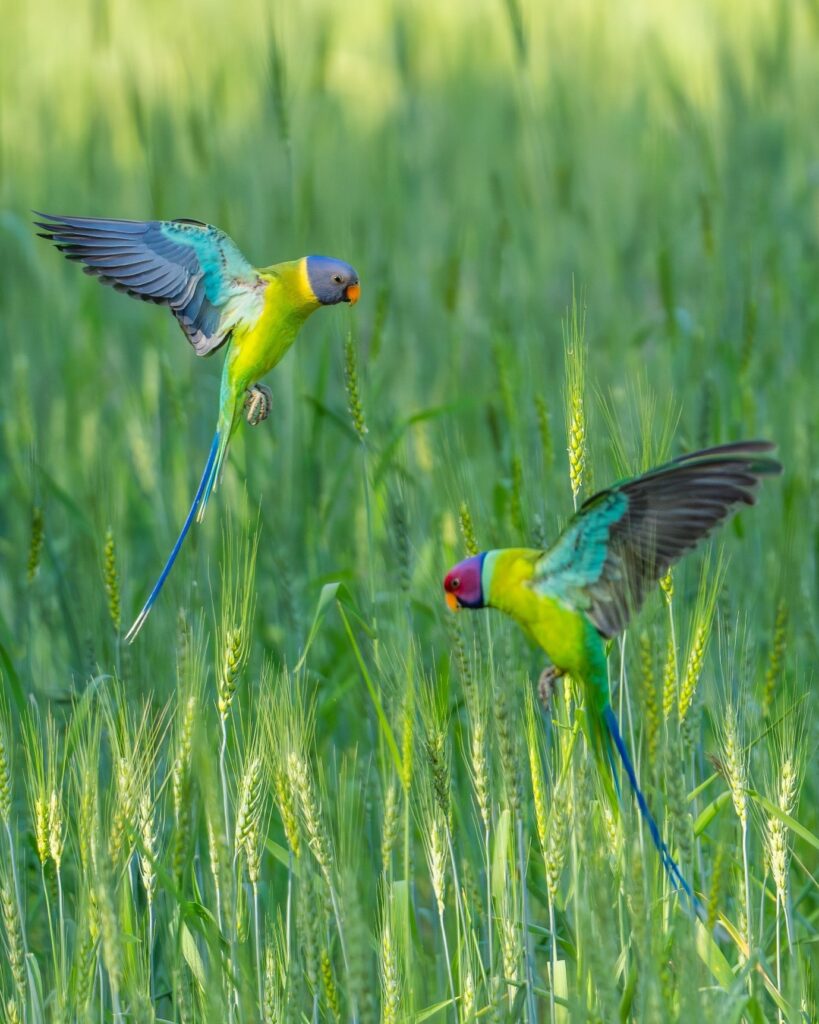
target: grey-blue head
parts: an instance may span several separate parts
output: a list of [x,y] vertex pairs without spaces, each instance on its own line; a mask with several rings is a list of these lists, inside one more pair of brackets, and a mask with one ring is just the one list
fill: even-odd
[[329,305],[345,302],[353,304],[358,300],[360,293],[359,277],[354,268],[345,262],[325,256],[311,255],[306,258],[307,273],[310,286],[317,300],[324,305]]

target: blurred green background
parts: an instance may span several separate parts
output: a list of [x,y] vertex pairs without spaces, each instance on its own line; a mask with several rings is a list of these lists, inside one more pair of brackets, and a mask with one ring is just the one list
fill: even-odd
[[[481,548],[549,540],[571,512],[564,409],[564,328],[574,295],[586,314],[589,468],[598,487],[654,458],[713,443],[755,436],[776,440],[786,472],[723,537],[730,560],[703,677],[689,789],[709,774],[720,701],[742,683],[748,737],[759,734],[777,607],[786,609],[786,639],[776,683],[784,707],[803,694],[804,749],[815,752],[819,419],[819,2],[543,3],[507,0],[271,4],[30,0],[4,4],[0,53],[0,653],[9,700],[62,707],[92,679],[118,673],[132,698],[166,700],[175,688],[180,608],[190,622],[218,617],[223,524],[260,523],[249,693],[264,656],[292,669],[303,650],[323,584],[340,580],[367,628],[356,635],[383,688],[411,663],[431,675],[454,716],[462,710],[439,583],[445,569],[464,553],[457,517],[465,501]],[[258,266],[319,251],[353,262],[362,279],[362,299],[353,310],[319,312],[270,381],[275,415],[257,430],[241,429],[205,525],[195,528],[137,645],[122,650],[109,613],[102,549],[111,528],[126,628],[160,569],[189,505],[213,433],[221,358],[197,361],[168,313],[101,288],[33,235],[31,210],[140,219],[189,217],[218,224]],[[354,748],[378,761],[377,723],[342,622],[330,609],[310,650],[308,681],[317,702],[317,748],[323,758]],[[494,658],[515,707],[541,661],[511,627],[493,619]],[[351,334],[368,434],[360,445],[346,407],[343,343]],[[684,640],[698,584],[698,564],[680,573],[675,599]],[[817,775],[811,754],[798,820],[816,832]],[[816,887],[803,911],[805,950],[816,944]],[[459,623],[469,649],[486,643],[484,622]],[[665,614],[655,600],[641,621],[662,626]],[[461,769],[454,782],[469,805],[469,775]],[[807,844],[800,852],[816,872],[815,850]]]

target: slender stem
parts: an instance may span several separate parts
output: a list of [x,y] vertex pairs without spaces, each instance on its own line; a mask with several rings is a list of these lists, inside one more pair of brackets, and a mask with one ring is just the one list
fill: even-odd
[[149,986],[149,999],[153,1004],[154,996],[153,955],[154,927],[154,919],[153,898],[148,903],[148,935],[147,950],[148,964]]
[[[485,840],[487,904],[487,922],[489,942],[489,973],[491,979],[494,970],[493,949],[493,904],[491,896],[491,856],[489,827],[485,831]],[[488,615],[485,620],[486,628],[487,647],[489,662],[489,683],[490,693],[494,693],[495,685],[495,671],[493,641],[490,620]]]
[[555,986],[557,958],[556,953],[556,925],[553,899],[549,895],[548,902],[550,936],[550,947],[551,977],[549,989],[550,1001],[550,1018],[551,1024],[556,1024],[556,1009],[555,994],[554,990]]
[[214,879],[214,883],[216,900],[216,915],[220,933],[224,930],[222,910],[221,899],[221,887],[217,875]]
[[216,918],[220,932],[224,932],[224,925],[222,908],[220,874],[218,863],[219,852],[218,849],[218,837],[215,826],[211,823],[210,816],[208,819],[209,830],[208,834],[209,848],[210,853],[210,844],[214,845],[211,855],[211,871],[213,876],[213,880],[216,900]]
[[[409,904],[411,897],[411,878],[410,874],[411,860],[411,814],[409,792],[409,787],[404,796],[404,877],[406,889],[406,898]],[[404,921],[404,947],[406,959],[406,973],[408,988],[408,1004],[412,1009],[414,1001],[414,994],[413,973],[411,960],[413,947],[412,942],[411,914],[407,912],[402,914]]]
[[[669,928],[671,906],[671,901],[668,897],[670,884],[667,872],[663,871],[661,875],[661,882],[663,893],[663,906],[664,928]],[[675,676],[678,675],[676,634],[673,610],[673,600],[669,599],[667,603],[671,643],[674,653]],[[670,819],[667,815],[664,824],[664,837],[667,843],[670,839]],[[675,679],[675,691],[674,700],[677,701],[678,679]],[[668,740],[668,723],[666,720],[665,727],[666,740]]]
[[21,930],[24,953],[27,958],[28,952],[28,948],[26,930],[19,883],[19,878],[17,869],[10,823],[6,821],[5,826],[9,847],[9,860],[11,867],[13,884]]
[[65,983],[66,973],[65,936],[64,903],[61,871],[59,867],[56,868],[56,877],[58,893],[58,921],[60,953],[60,1004],[62,1004],[63,996],[63,987]]
[[488,825],[484,832],[484,846],[486,881],[487,925],[488,951],[488,973],[491,979],[494,970],[493,951],[493,912],[491,884],[492,880],[491,873],[491,864],[490,831]]
[[[569,687],[564,687],[561,701],[556,702],[561,727],[560,732],[561,775],[566,778],[571,806],[576,809],[577,805],[576,801],[577,793],[573,753],[580,726],[579,717],[575,715],[574,724],[570,724],[570,710]],[[575,899],[580,892],[578,847],[577,842],[577,828],[572,827],[570,831],[570,854],[572,885]],[[576,941],[575,975],[578,991],[583,991],[583,980],[585,969],[583,936],[582,929],[577,929]],[[568,732],[570,738],[568,743],[564,745],[563,741]],[[572,688],[577,684],[572,679]]]
[[452,867],[453,877],[453,886],[455,893],[457,913],[457,920],[460,928],[462,927],[464,937],[468,934],[458,873],[454,852],[454,848],[449,823],[445,826],[449,856]]
[[[223,806],[224,839],[227,844],[230,831],[226,763],[226,748],[227,740],[226,717],[221,717],[221,739],[219,757],[219,767]],[[236,918],[237,902],[237,893],[234,887],[233,894],[234,926],[231,931],[230,942],[230,955],[231,963],[235,962],[236,930],[238,923]],[[226,979],[229,1023],[234,1020],[234,990],[228,974]],[[217,834],[214,839],[217,844],[221,841]],[[217,859],[219,856],[218,846],[215,852]],[[219,884],[217,880],[216,884],[218,893]]]
[[495,675],[494,652],[490,618],[486,616],[485,621],[486,625],[487,645],[489,664],[490,685],[494,690],[495,680]]
[[115,1021],[120,1021],[122,1017],[118,989],[116,986],[111,986],[111,995],[113,1016]]
[[226,842],[229,835],[230,829],[227,780],[226,769],[226,746],[227,742],[226,721],[226,717],[221,717],[221,738],[219,758],[220,779],[221,783],[223,804],[224,832]]
[[457,1022],[457,1003],[453,977],[451,967],[448,943],[445,929],[443,909],[439,906],[438,911],[439,924],[441,933],[447,973],[453,1007],[454,1020]]
[[288,968],[291,960],[291,935],[292,907],[294,864],[294,857],[292,849],[288,850],[288,877],[286,907],[286,929],[285,942]]
[[[776,896],[775,928],[776,964],[776,973],[777,987],[781,992],[781,963],[780,908],[781,902],[779,892]],[[784,1020],[782,1013],[781,1006],[778,1009],[778,1020],[779,1024],[783,1024]]]
[[252,885],[254,909],[254,923],[255,955],[257,982],[257,989],[259,1013],[262,1014],[263,1010],[263,997],[261,963],[260,930],[258,887],[257,882],[253,882]]
[[44,894],[52,954],[53,961],[56,965],[57,959],[56,945],[53,927],[51,905],[45,875],[45,863],[41,862],[41,878]]
[[[758,920],[759,922],[757,944],[762,948],[763,944],[766,902],[768,893],[767,888],[768,875],[767,871],[760,887],[760,896],[759,913]],[[748,946],[750,955],[750,945],[749,948]]]
[[[350,968],[346,944],[343,931],[341,918],[340,907],[335,887],[327,878],[333,912],[336,923],[345,971],[349,982],[350,976]],[[350,1001],[351,1018],[354,1024],[357,1024],[359,1019],[357,1002],[351,988],[349,997]]]
[[[748,955],[751,956],[751,943],[752,939],[750,877],[748,855],[747,822],[743,821],[741,824],[741,835],[743,862],[744,884],[744,896],[746,923],[746,941],[748,949]],[[751,972],[749,972],[748,979],[748,988],[750,994],[752,991],[752,981]]]
[[375,554],[373,540],[372,514],[368,464],[368,453],[366,444],[362,441],[361,445],[362,457],[362,467],[368,554],[368,575],[371,618],[373,633],[373,655],[375,664],[380,673],[380,645],[375,593]]
[[532,967],[532,961],[531,938],[529,928],[528,897],[524,853],[522,816],[518,815],[516,822],[516,831],[518,851],[518,866],[521,889],[521,907],[523,938],[524,961],[526,980],[526,995],[527,1015],[529,1024],[537,1024],[537,1009],[534,990],[534,979]]
[[785,924],[786,935],[788,946],[788,951],[791,956],[793,955],[793,933],[792,910],[790,896],[790,887],[786,877],[786,885],[782,895],[782,907]]

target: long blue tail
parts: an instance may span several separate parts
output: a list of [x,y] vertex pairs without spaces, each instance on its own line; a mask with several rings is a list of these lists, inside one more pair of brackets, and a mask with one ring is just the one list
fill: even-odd
[[230,422],[227,427],[218,429],[214,441],[214,445],[198,492],[199,500],[199,505],[196,515],[196,522],[202,522],[212,492],[218,483],[232,428]]
[[624,740],[620,732],[618,723],[611,705],[607,705],[603,713],[604,720],[624,767],[643,819],[646,823],[653,842],[660,855],[664,867],[673,885],[684,892],[692,908],[703,921],[706,915],[703,906],[695,895],[669,851],[660,834],[658,826],[648,807],[646,800],[639,786],[633,766]]
[[171,570],[203,498],[206,486],[211,477],[220,442],[220,431],[216,431],[206,465],[192,504],[181,531],[161,573],[141,611],[126,635],[124,640],[129,644],[133,642],[140,631]]

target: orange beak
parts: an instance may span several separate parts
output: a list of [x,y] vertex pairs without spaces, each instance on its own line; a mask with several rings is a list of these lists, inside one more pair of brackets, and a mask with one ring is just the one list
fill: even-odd
[[449,592],[445,592],[445,599],[448,606],[454,613],[460,610],[460,606],[456,597],[453,593]]
[[361,291],[360,283],[349,284],[346,290],[346,299],[352,306],[358,301]]

